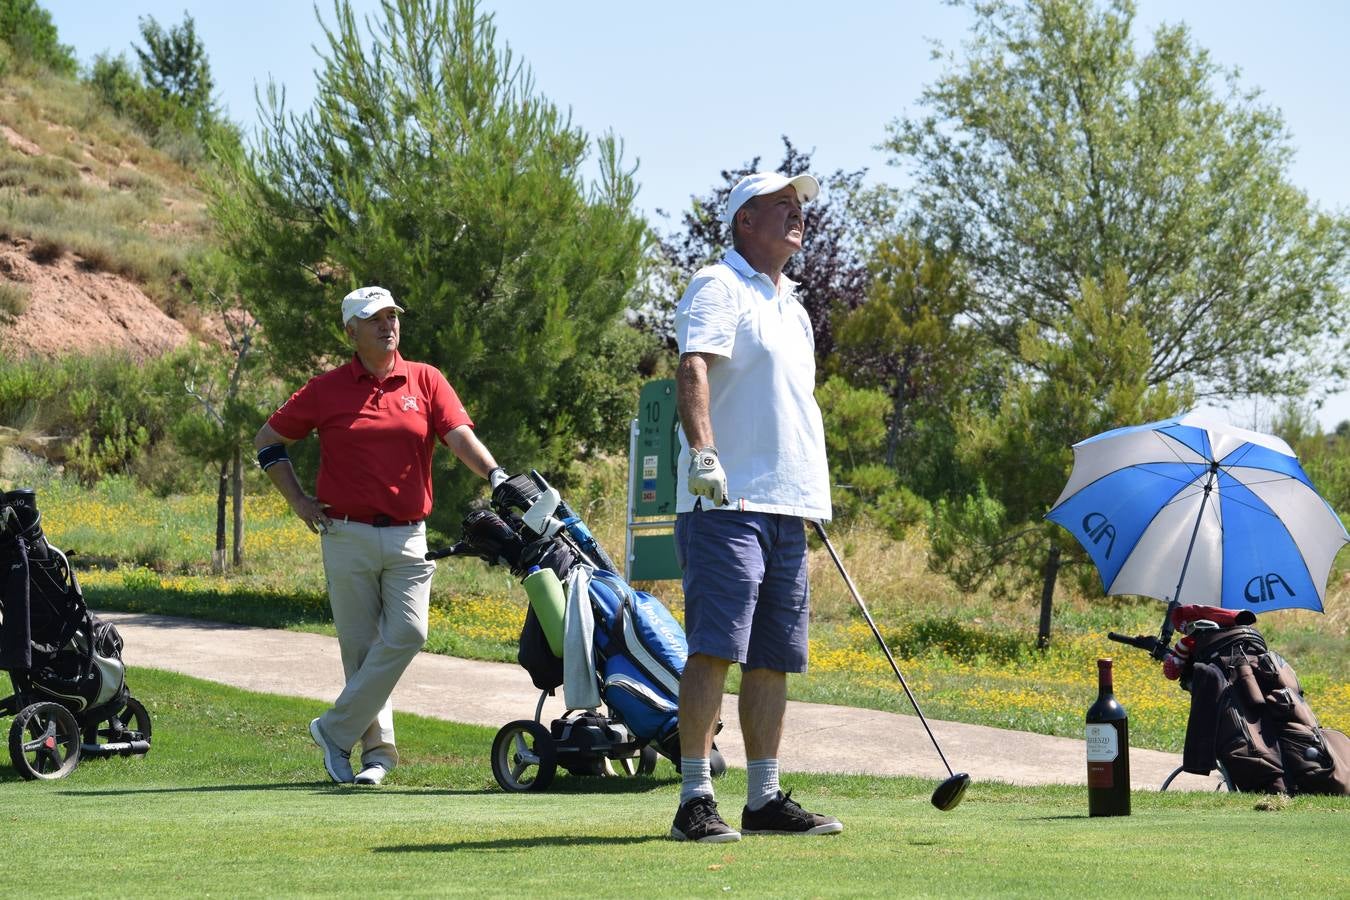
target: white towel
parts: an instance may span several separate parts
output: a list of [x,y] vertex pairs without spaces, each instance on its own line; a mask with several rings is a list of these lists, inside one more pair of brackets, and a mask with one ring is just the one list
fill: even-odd
[[569,572],[567,580],[567,602],[564,615],[564,647],[563,651],[564,701],[569,710],[596,709],[602,702],[594,663],[593,646],[594,621],[589,595],[591,568],[577,563]]

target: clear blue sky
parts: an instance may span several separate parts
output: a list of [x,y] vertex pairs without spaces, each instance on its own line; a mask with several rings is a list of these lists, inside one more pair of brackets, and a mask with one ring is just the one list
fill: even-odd
[[[760,156],[770,167],[781,159],[781,134],[812,154],[820,170],[867,168],[872,179],[904,186],[906,176],[875,149],[893,118],[916,112],[919,93],[942,69],[930,55],[930,38],[958,49],[972,13],[934,0],[778,0],[647,2],[640,0],[486,0],[484,9],[494,12],[499,36],[534,72],[538,90],[571,111],[575,122],[595,135],[610,129],[625,141],[627,157],[639,161],[640,207],[675,212],[718,181],[718,172]],[[1288,176],[1323,208],[1350,210],[1350,180],[1344,168],[1350,133],[1344,60],[1350,48],[1350,4],[1339,0],[1171,0],[1139,0],[1135,33],[1145,39],[1160,22],[1186,21],[1196,39],[1221,65],[1239,67],[1243,85],[1262,89],[1266,103],[1282,110],[1297,153]],[[191,12],[207,50],[221,101],[234,119],[251,126],[255,119],[254,87],[272,78],[286,87],[290,107],[306,109],[313,97],[313,74],[322,37],[310,0],[121,0],[40,0],[83,64],[100,51],[127,52],[139,36],[137,16],[151,15],[167,28]],[[1328,401],[1318,418],[1328,428],[1350,417],[1349,391]],[[1233,418],[1245,424],[1270,410],[1239,409]],[[378,0],[353,0],[358,13],[378,13]],[[331,20],[330,0],[319,0],[320,11]]]

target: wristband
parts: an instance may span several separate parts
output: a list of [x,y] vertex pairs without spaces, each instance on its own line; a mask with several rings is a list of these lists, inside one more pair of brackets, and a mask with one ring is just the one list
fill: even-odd
[[257,452],[257,459],[260,469],[265,471],[272,466],[281,462],[290,462],[286,446],[282,443],[276,443],[265,446]]

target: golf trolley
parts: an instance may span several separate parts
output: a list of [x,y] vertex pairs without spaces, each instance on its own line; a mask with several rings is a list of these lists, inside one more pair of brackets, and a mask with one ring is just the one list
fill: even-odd
[[[1335,729],[1323,728],[1307,702],[1293,667],[1269,646],[1255,626],[1256,616],[1250,611],[1198,605],[1180,605],[1170,602],[1159,636],[1107,634],[1111,640],[1139,648],[1163,662],[1163,674],[1192,696],[1181,765],[1161,786],[1164,791],[1181,772],[1207,776],[1217,770],[1227,790],[1258,793],[1350,795],[1350,738]],[[1169,648],[1174,629],[1184,636]]]
[[[628,587],[583,522],[536,471],[503,481],[492,493],[492,509],[475,509],[464,519],[461,539],[451,546],[426,553],[426,559],[473,555],[491,565],[504,564],[523,581],[530,602],[519,643],[518,660],[540,692],[533,719],[512,720],[498,731],[492,744],[491,765],[495,780],[506,792],[546,791],[560,767],[577,776],[649,775],[663,754],[679,765],[678,682],[686,656],[683,630],[655,596]],[[570,673],[563,695],[570,705],[561,716],[544,723],[544,704],[564,682],[564,656]],[[591,619],[594,628],[576,625],[563,640],[564,606],[576,620]],[[726,771],[726,761],[714,746],[711,761],[714,776]],[[580,683],[591,699],[572,708],[569,697]],[[573,589],[565,598],[562,579],[566,579]]]
[[0,494],[0,571],[8,572],[0,582],[0,668],[7,672],[15,693],[0,700],[0,714],[15,717],[8,734],[8,748],[14,769],[25,779],[51,780],[66,777],[84,757],[142,756],[150,750],[151,726],[149,712],[127,689],[121,655],[123,641],[115,626],[91,616],[66,556],[45,540],[34,491],[25,489]]
[[532,720],[516,720],[505,725],[497,732],[492,745],[491,764],[495,780],[503,789],[511,792],[542,791],[550,787],[559,766],[577,776],[649,775],[654,772],[659,758],[658,751],[644,741],[640,741],[621,720],[589,710],[568,710],[545,726],[542,719],[544,702],[552,693],[543,691]]

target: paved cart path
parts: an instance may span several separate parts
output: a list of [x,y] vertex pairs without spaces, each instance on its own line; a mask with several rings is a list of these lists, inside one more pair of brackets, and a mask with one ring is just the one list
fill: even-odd
[[[98,615],[116,623],[125,640],[124,658],[128,664],[172,671],[249,690],[332,701],[342,687],[342,667],[335,637],[145,614],[113,612]],[[849,707],[790,701],[780,756],[784,770],[945,778],[947,774],[918,717]],[[540,695],[520,666],[452,658],[423,652],[412,663],[394,695],[395,710],[496,728],[512,720],[533,718]],[[976,782],[1005,782],[1015,784],[1086,784],[1084,741],[931,719],[930,724],[954,770],[968,772]],[[1180,763],[1180,755],[1133,748],[1130,757],[1133,788],[1155,790]],[[737,696],[726,694],[723,705],[724,729],[716,741],[730,766],[744,767],[745,755],[736,712]],[[1214,779],[1183,775],[1169,789],[1211,790]],[[561,692],[544,705],[545,721],[562,713]]]

